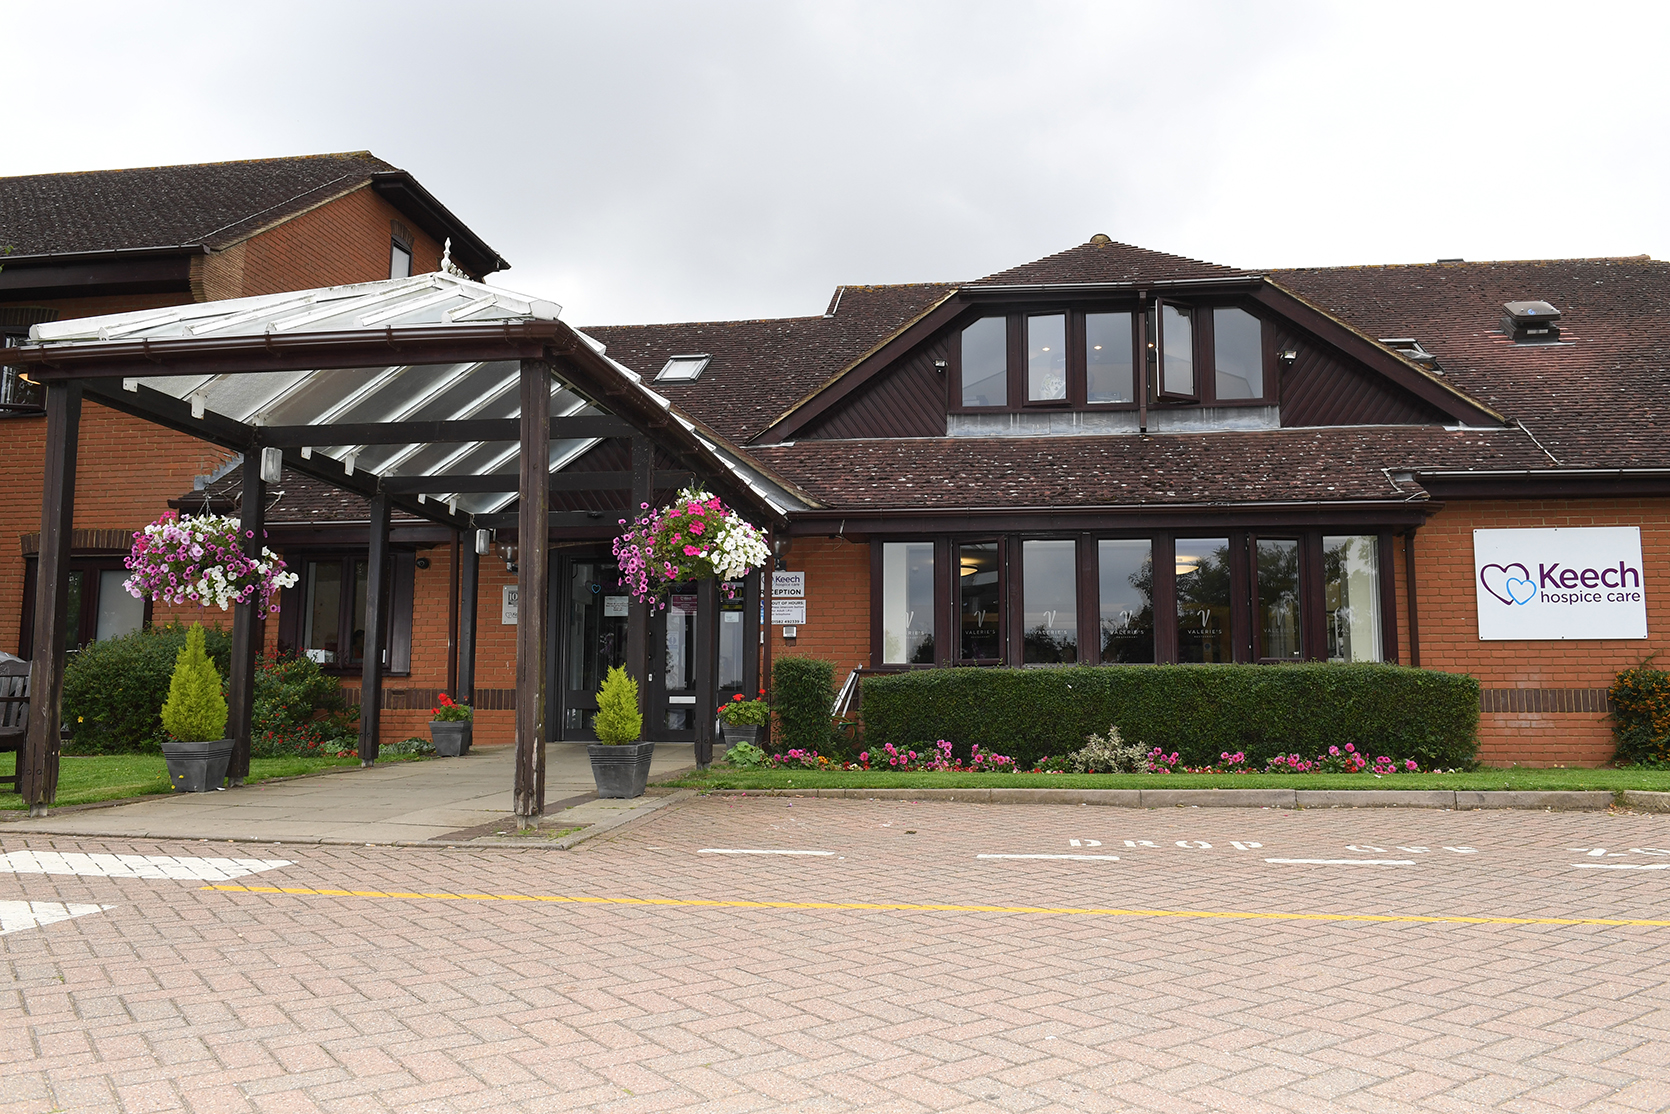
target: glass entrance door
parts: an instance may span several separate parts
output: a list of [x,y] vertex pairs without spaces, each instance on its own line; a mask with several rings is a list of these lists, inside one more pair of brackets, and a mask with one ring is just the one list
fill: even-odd
[[695,584],[679,584],[668,595],[666,608],[656,614],[651,640],[651,679],[646,707],[645,738],[692,741],[696,738],[697,695],[698,623],[699,597]]
[[559,666],[562,707],[559,721],[562,739],[594,739],[592,724],[597,708],[596,695],[609,669],[626,663],[628,650],[628,595],[612,560],[567,558],[557,564],[559,598],[563,609],[563,643]]

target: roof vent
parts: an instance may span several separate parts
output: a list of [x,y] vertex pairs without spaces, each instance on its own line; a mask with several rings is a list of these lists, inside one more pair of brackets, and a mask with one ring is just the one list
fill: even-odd
[[1559,341],[1561,313],[1552,305],[1544,301],[1519,301],[1504,304],[1503,331],[1516,343],[1546,343]]
[[1421,366],[1438,374],[1443,374],[1435,354],[1428,352],[1415,337],[1395,337],[1393,338],[1379,338],[1381,343]]

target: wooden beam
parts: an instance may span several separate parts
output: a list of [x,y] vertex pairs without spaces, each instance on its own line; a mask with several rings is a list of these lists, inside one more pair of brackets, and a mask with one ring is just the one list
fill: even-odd
[[545,772],[547,656],[548,650],[549,551],[546,532],[550,501],[548,465],[551,423],[548,401],[553,368],[542,360],[522,360],[520,371],[521,412],[518,567],[516,734],[516,758],[513,807],[521,827],[534,827],[543,813]]
[[716,710],[716,666],[719,654],[719,596],[717,579],[710,577],[698,581],[697,594],[698,601],[694,651],[696,655],[695,683],[696,689],[694,756],[698,767],[705,769],[712,764]]
[[[229,687],[229,731],[234,743],[227,774],[233,786],[240,786],[249,775],[256,661],[260,648],[257,602],[234,605]],[[264,513],[267,488],[260,475],[260,449],[253,446],[245,455],[241,471],[242,499],[240,526],[240,547],[247,556],[258,557],[265,541]]]
[[55,800],[59,768],[61,699],[63,694],[68,606],[69,577],[82,385],[73,381],[46,388],[46,455],[43,474],[41,532],[37,570],[28,734],[18,758],[19,792],[32,817],[42,815]]
[[460,549],[460,568],[458,644],[454,698],[474,705],[475,676],[479,586],[479,555],[475,552],[473,531],[464,535]]
[[[551,511],[548,515],[548,527],[552,529],[572,529],[592,527],[611,533],[617,532],[619,519],[630,517],[625,508],[602,511]],[[473,515],[473,523],[477,528],[504,529],[520,527],[520,512],[512,511]]]
[[[488,493],[521,491],[521,480],[518,474],[501,473],[488,475],[472,474],[458,474],[427,476],[390,476],[382,480],[382,488],[392,494],[421,492],[432,493]],[[633,473],[622,471],[548,473],[545,490],[563,492],[617,490],[626,490],[632,487]],[[691,473],[687,471],[665,470],[654,473],[657,489],[681,486],[691,481]]]
[[[516,441],[520,435],[520,421],[514,418],[328,424],[263,427],[262,438],[266,444],[284,448],[332,445],[387,445],[417,443],[450,443]],[[633,426],[622,418],[605,415],[578,415],[552,418],[552,436],[557,439],[626,437],[633,433]]]
[[[370,506],[368,573],[362,668],[359,752],[363,768],[373,765],[378,755],[380,723],[380,693],[384,667],[385,640],[383,630],[388,612],[390,591],[389,560],[389,500],[387,494],[379,492],[372,498]],[[344,603],[351,607],[351,590],[345,584]]]

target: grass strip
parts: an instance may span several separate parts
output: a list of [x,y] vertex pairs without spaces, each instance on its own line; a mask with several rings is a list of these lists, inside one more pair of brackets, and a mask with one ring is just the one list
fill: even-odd
[[[160,754],[130,755],[61,756],[56,808],[172,792],[165,759]],[[359,765],[358,757],[296,757],[252,758],[249,782],[307,774],[334,767]],[[17,794],[0,790],[0,811],[24,809],[22,798]],[[10,775],[15,768],[17,754],[0,754],[0,776]],[[409,756],[382,759],[388,761],[409,760]]]

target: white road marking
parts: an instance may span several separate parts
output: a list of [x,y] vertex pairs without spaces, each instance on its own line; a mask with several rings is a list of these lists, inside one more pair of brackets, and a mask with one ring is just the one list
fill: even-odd
[[707,848],[698,850],[697,854],[748,855],[780,855],[803,856],[820,856],[824,857],[833,856],[834,852],[811,850],[757,849],[730,849]]
[[1382,860],[1360,859],[1305,859],[1283,858],[1266,858],[1264,862],[1274,864],[1329,865],[1415,865],[1415,860]]
[[83,915],[100,912],[112,907],[95,904],[65,904],[48,902],[0,901],[0,935],[51,924]]
[[292,861],[239,858],[97,854],[22,850],[0,856],[0,872],[19,874],[38,874],[161,880],[223,881],[290,865]]
[[1071,858],[1077,862],[1119,862],[1119,855],[975,855],[975,858]]
[[1670,863],[1634,864],[1585,863],[1570,864],[1573,868],[1580,869],[1636,870],[1665,870],[1670,869]]

